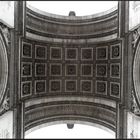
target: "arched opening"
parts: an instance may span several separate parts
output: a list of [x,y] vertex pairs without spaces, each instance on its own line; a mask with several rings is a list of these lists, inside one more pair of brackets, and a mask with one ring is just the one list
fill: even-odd
[[[56,121],[58,122],[53,122],[40,125],[35,127],[30,130],[28,130],[25,134],[25,139],[36,138],[115,138],[115,132],[105,127],[98,124],[81,121],[62,121]],[[74,126],[70,128],[70,126],[74,125]],[[69,128],[68,126],[69,124]]]
[[112,8],[117,6],[118,2],[119,1],[27,1],[27,4],[33,6],[33,7],[45,12],[52,13],[58,15],[68,16],[68,13],[71,11],[75,11],[77,17],[78,16],[83,16],[95,14],[106,11]]
[[0,27],[0,103],[1,103],[4,97],[4,93],[6,89],[8,74],[8,61],[6,49],[6,43],[5,43],[6,41],[2,35],[1,33],[5,31],[6,33],[7,29],[5,26],[1,26],[3,27]]

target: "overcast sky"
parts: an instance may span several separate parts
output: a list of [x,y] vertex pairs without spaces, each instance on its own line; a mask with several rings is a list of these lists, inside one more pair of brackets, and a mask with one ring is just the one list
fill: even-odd
[[115,138],[115,134],[113,134],[109,132],[99,128],[87,125],[77,124],[76,123],[73,129],[68,129],[66,124],[56,124],[58,125],[53,125],[36,130],[31,133],[27,134],[25,138],[104,138],[102,139],[113,138],[111,139]]
[[39,9],[47,12],[61,15],[65,15],[67,16],[70,10],[71,11],[75,11],[77,16],[81,16],[94,14],[97,13],[108,10],[113,7],[117,5],[118,2],[116,1],[28,1],[27,3]]

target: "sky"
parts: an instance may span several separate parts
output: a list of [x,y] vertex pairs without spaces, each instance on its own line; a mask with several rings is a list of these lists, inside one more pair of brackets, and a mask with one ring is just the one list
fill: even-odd
[[63,15],[67,16],[69,13],[69,11],[75,11],[76,15],[78,16],[82,16],[89,15],[97,13],[108,10],[117,5],[119,3],[116,1],[27,1],[28,4],[36,8],[47,12],[50,13],[61,15]]
[[104,138],[102,139],[113,138],[111,139],[115,138],[115,134],[113,134],[100,128],[87,125],[79,124],[75,124],[74,128],[72,129],[68,129],[66,124],[56,124],[58,125],[53,125],[46,127],[41,128],[34,131],[25,136],[25,138],[29,139],[32,138],[39,138],[37,139],[42,138],[42,139],[45,138],[86,138],[84,139],[89,138]]
[[[32,6],[40,10],[59,15],[69,16],[68,15],[70,11],[75,11],[77,17],[78,16],[84,16],[94,14],[108,10],[118,5],[116,4],[119,2],[115,1],[28,1],[27,3]],[[54,125],[42,128],[34,131],[28,134],[25,138],[115,138],[115,135],[112,134],[102,129],[95,127],[86,125],[76,124],[75,125],[73,129],[67,129],[67,128],[66,124],[61,124],[57,125]]]

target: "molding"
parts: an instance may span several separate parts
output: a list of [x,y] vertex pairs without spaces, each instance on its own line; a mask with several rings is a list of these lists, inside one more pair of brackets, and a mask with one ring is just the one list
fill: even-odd
[[39,41],[48,42],[50,42],[63,43],[61,42],[66,43],[72,43],[76,44],[91,43],[99,43],[103,42],[107,41],[105,42],[112,40],[116,40],[117,38],[117,33],[103,37],[96,38],[82,39],[67,39],[57,38],[47,37],[40,35],[34,33],[26,32],[26,35],[28,39]]
[[58,97],[46,97],[40,98],[30,99],[25,101],[25,108],[29,107],[33,105],[36,105],[42,103],[56,102],[63,101],[78,101],[85,102],[96,103],[109,106],[115,108],[116,108],[116,102],[112,100],[107,99],[100,97],[101,98],[97,97],[91,97],[93,98],[89,97],[87,97],[75,96],[77,97],[73,96],[68,97],[64,96],[60,96]]
[[140,108],[138,106],[135,95],[133,94],[135,94],[133,90],[132,89],[131,96],[131,112],[132,112],[136,115],[140,116]]

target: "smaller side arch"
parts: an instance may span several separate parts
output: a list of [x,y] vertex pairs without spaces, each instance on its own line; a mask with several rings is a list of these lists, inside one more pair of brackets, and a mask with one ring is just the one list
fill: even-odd
[[0,29],[0,104],[3,102],[5,90],[6,90],[8,75],[8,60],[6,48],[6,44],[5,41],[6,43],[2,30],[1,26]]
[[134,57],[133,62],[133,82],[135,93],[136,100],[138,104],[139,108],[140,106],[140,78],[139,80],[140,74],[140,37],[139,35],[138,39],[137,39],[134,47],[136,48]]

